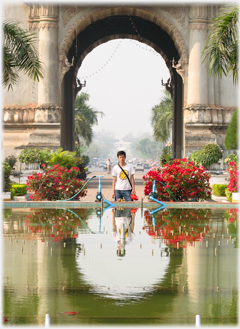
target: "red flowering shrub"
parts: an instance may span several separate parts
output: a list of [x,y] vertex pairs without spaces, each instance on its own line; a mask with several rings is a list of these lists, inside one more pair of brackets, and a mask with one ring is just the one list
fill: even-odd
[[[195,241],[201,241],[205,234],[209,232],[209,221],[211,217],[211,210],[207,209],[167,209],[158,212],[151,216],[148,210],[144,211],[144,215],[146,222],[146,224],[143,229],[154,239],[162,238],[164,242],[167,246],[171,245],[172,247],[177,248],[177,243],[179,243],[179,248],[186,248],[187,244],[191,245]],[[155,215],[155,225],[153,228],[153,223],[152,219]]]
[[155,179],[156,185],[156,191],[157,199],[164,201],[177,201],[198,200],[205,200],[211,197],[211,188],[209,182],[210,175],[206,173],[204,167],[200,166],[195,166],[193,162],[186,159],[174,159],[172,164],[167,164],[162,168],[155,167],[155,168],[150,170],[145,176],[143,176],[145,187],[144,191],[145,195],[149,195],[152,190],[153,182]]
[[238,192],[239,184],[239,174],[238,167],[236,163],[232,161],[229,162],[229,168],[228,166],[227,172],[229,173],[230,177],[230,181],[228,185],[228,190],[231,192]]
[[37,209],[30,213],[30,215],[26,216],[26,223],[27,229],[36,234],[45,237],[49,237],[53,239],[53,241],[59,241],[63,239],[69,238],[74,238],[78,237],[78,227],[81,227],[82,223],[78,217],[82,218],[82,221],[86,221],[87,217],[87,213],[86,209],[74,209],[74,213],[63,209]]
[[[47,170],[42,173],[35,173],[31,176],[27,176],[28,179],[26,183],[28,191],[33,191],[34,193],[29,197],[33,200],[50,200],[48,201],[57,200],[62,200],[70,198],[76,194],[82,188],[83,184],[81,180],[76,178],[79,171],[79,168],[72,167],[71,169],[63,168],[58,165],[54,165],[53,168]],[[79,194],[76,198],[84,197],[87,192],[85,187]]]

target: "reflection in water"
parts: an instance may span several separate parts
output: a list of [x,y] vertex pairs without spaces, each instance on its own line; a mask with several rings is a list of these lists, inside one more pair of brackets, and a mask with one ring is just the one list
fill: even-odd
[[209,223],[211,216],[211,209],[166,209],[160,210],[158,212],[151,215],[149,210],[144,211],[144,215],[146,222],[144,228],[152,239],[157,239],[162,238],[165,244],[172,247],[177,248],[186,248],[188,244],[192,245],[193,242],[198,241],[202,241],[205,234],[209,232]]
[[113,238],[118,244],[117,251],[117,255],[120,256],[124,256],[126,252],[125,247],[126,244],[132,241],[134,237],[134,232],[133,234],[134,227],[135,215],[136,209],[132,209],[126,208],[127,209],[119,208],[112,210],[112,224]]
[[[111,214],[112,220],[105,224],[113,234],[93,236],[90,240],[89,236],[79,236],[78,242],[84,243],[86,254],[81,253],[77,259],[79,272],[82,274],[85,281],[92,286],[91,292],[105,298],[123,302],[138,301],[155,289],[156,285],[160,283],[166,273],[169,263],[169,255],[165,254],[162,257],[161,262],[157,263],[156,256],[146,257],[146,251],[153,247],[148,239],[143,239],[144,250],[137,245],[139,239],[134,232],[136,223],[135,218],[137,209],[123,208],[111,209]],[[114,246],[113,242],[117,243],[117,250]],[[137,223],[138,230],[140,228],[139,223]],[[89,225],[91,228],[91,223],[89,220]]]
[[73,239],[78,236],[78,229],[82,226],[86,228],[85,222],[88,216],[88,213],[87,209],[78,209],[74,210],[68,209],[36,209],[31,212],[26,218],[26,223],[28,231],[35,233],[44,237],[51,237],[55,241],[59,241],[65,239],[69,237]]
[[[3,233],[4,254],[3,275],[3,290],[4,296],[3,315],[7,318],[10,325],[25,324],[43,325],[46,312],[52,315],[52,325],[120,324],[175,325],[194,324],[196,314],[202,314],[202,324],[236,324],[238,299],[237,282],[237,228],[238,209],[167,209],[154,212],[144,211],[144,217],[140,210],[120,209],[101,211],[97,209],[12,209],[4,212]],[[76,312],[74,318],[63,314],[67,312]]]

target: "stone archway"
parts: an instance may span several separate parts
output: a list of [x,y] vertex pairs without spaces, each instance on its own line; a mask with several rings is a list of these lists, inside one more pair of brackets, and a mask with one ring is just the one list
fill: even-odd
[[[224,150],[223,141],[233,113],[237,106],[237,86],[233,85],[231,76],[221,79],[209,76],[206,66],[202,62],[201,53],[207,38],[209,24],[213,18],[217,16],[221,5],[217,4],[209,4],[191,3],[183,5],[170,5],[161,4],[154,6],[147,6],[121,5],[100,7],[96,5],[85,7],[78,4],[63,4],[36,3],[32,4],[21,3],[17,4],[6,4],[3,17],[7,19],[18,17],[23,25],[36,32],[37,38],[36,46],[44,66],[45,77],[38,82],[24,76],[12,92],[4,92],[3,124],[3,146],[5,155],[16,154],[21,149],[28,147],[36,147],[56,149],[61,146],[65,149],[74,150],[74,123],[73,110],[77,72],[83,60],[92,49],[103,43],[113,39],[130,38],[146,44],[153,48],[163,57],[169,70],[174,88],[173,157],[187,156],[208,143],[216,143]],[[133,20],[137,27],[139,33],[133,30],[129,20]],[[173,56],[177,64],[173,66],[172,60]],[[79,50],[76,56],[76,42]]]
[[[180,34],[170,21],[163,16],[155,13],[150,10],[122,7],[118,8],[106,9],[103,10],[99,9],[91,14],[81,17],[78,21],[74,22],[65,37],[60,52],[60,58],[64,64],[67,57],[69,64],[74,57],[74,64],[68,67],[68,71],[64,73],[64,65],[62,69],[62,88],[63,92],[62,97],[62,105],[61,144],[64,149],[74,150],[74,115],[73,111],[75,90],[76,76],[83,60],[88,53],[100,44],[114,39],[125,38],[133,39],[146,44],[152,47],[163,57],[170,72],[171,80],[173,87],[173,157],[182,157],[183,153],[183,115],[182,110],[184,106],[183,87],[184,72],[187,61],[187,53],[186,48]],[[176,67],[173,67],[171,62],[173,58],[180,64]],[[133,30],[132,22],[137,27],[137,31]],[[76,52],[76,44],[77,46],[77,55]]]

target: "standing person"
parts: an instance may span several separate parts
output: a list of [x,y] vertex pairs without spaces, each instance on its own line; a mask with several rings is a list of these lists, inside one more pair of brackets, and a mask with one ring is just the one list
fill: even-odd
[[109,158],[106,163],[108,173],[107,171],[107,173],[110,174],[111,174],[111,161]]
[[112,173],[113,178],[112,187],[112,197],[115,197],[115,201],[119,199],[125,199],[125,201],[132,201],[131,196],[131,194],[136,194],[135,189],[135,184],[134,177],[135,171],[132,165],[128,163],[125,162],[126,158],[126,154],[125,151],[118,151],[117,155],[118,159],[118,164],[114,166]]

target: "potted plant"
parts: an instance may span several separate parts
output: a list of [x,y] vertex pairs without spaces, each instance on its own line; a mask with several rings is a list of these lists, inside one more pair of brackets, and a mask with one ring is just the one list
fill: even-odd
[[17,161],[17,159],[14,155],[10,155],[6,157],[4,161],[5,162],[9,164],[12,169],[14,169],[14,167]]

